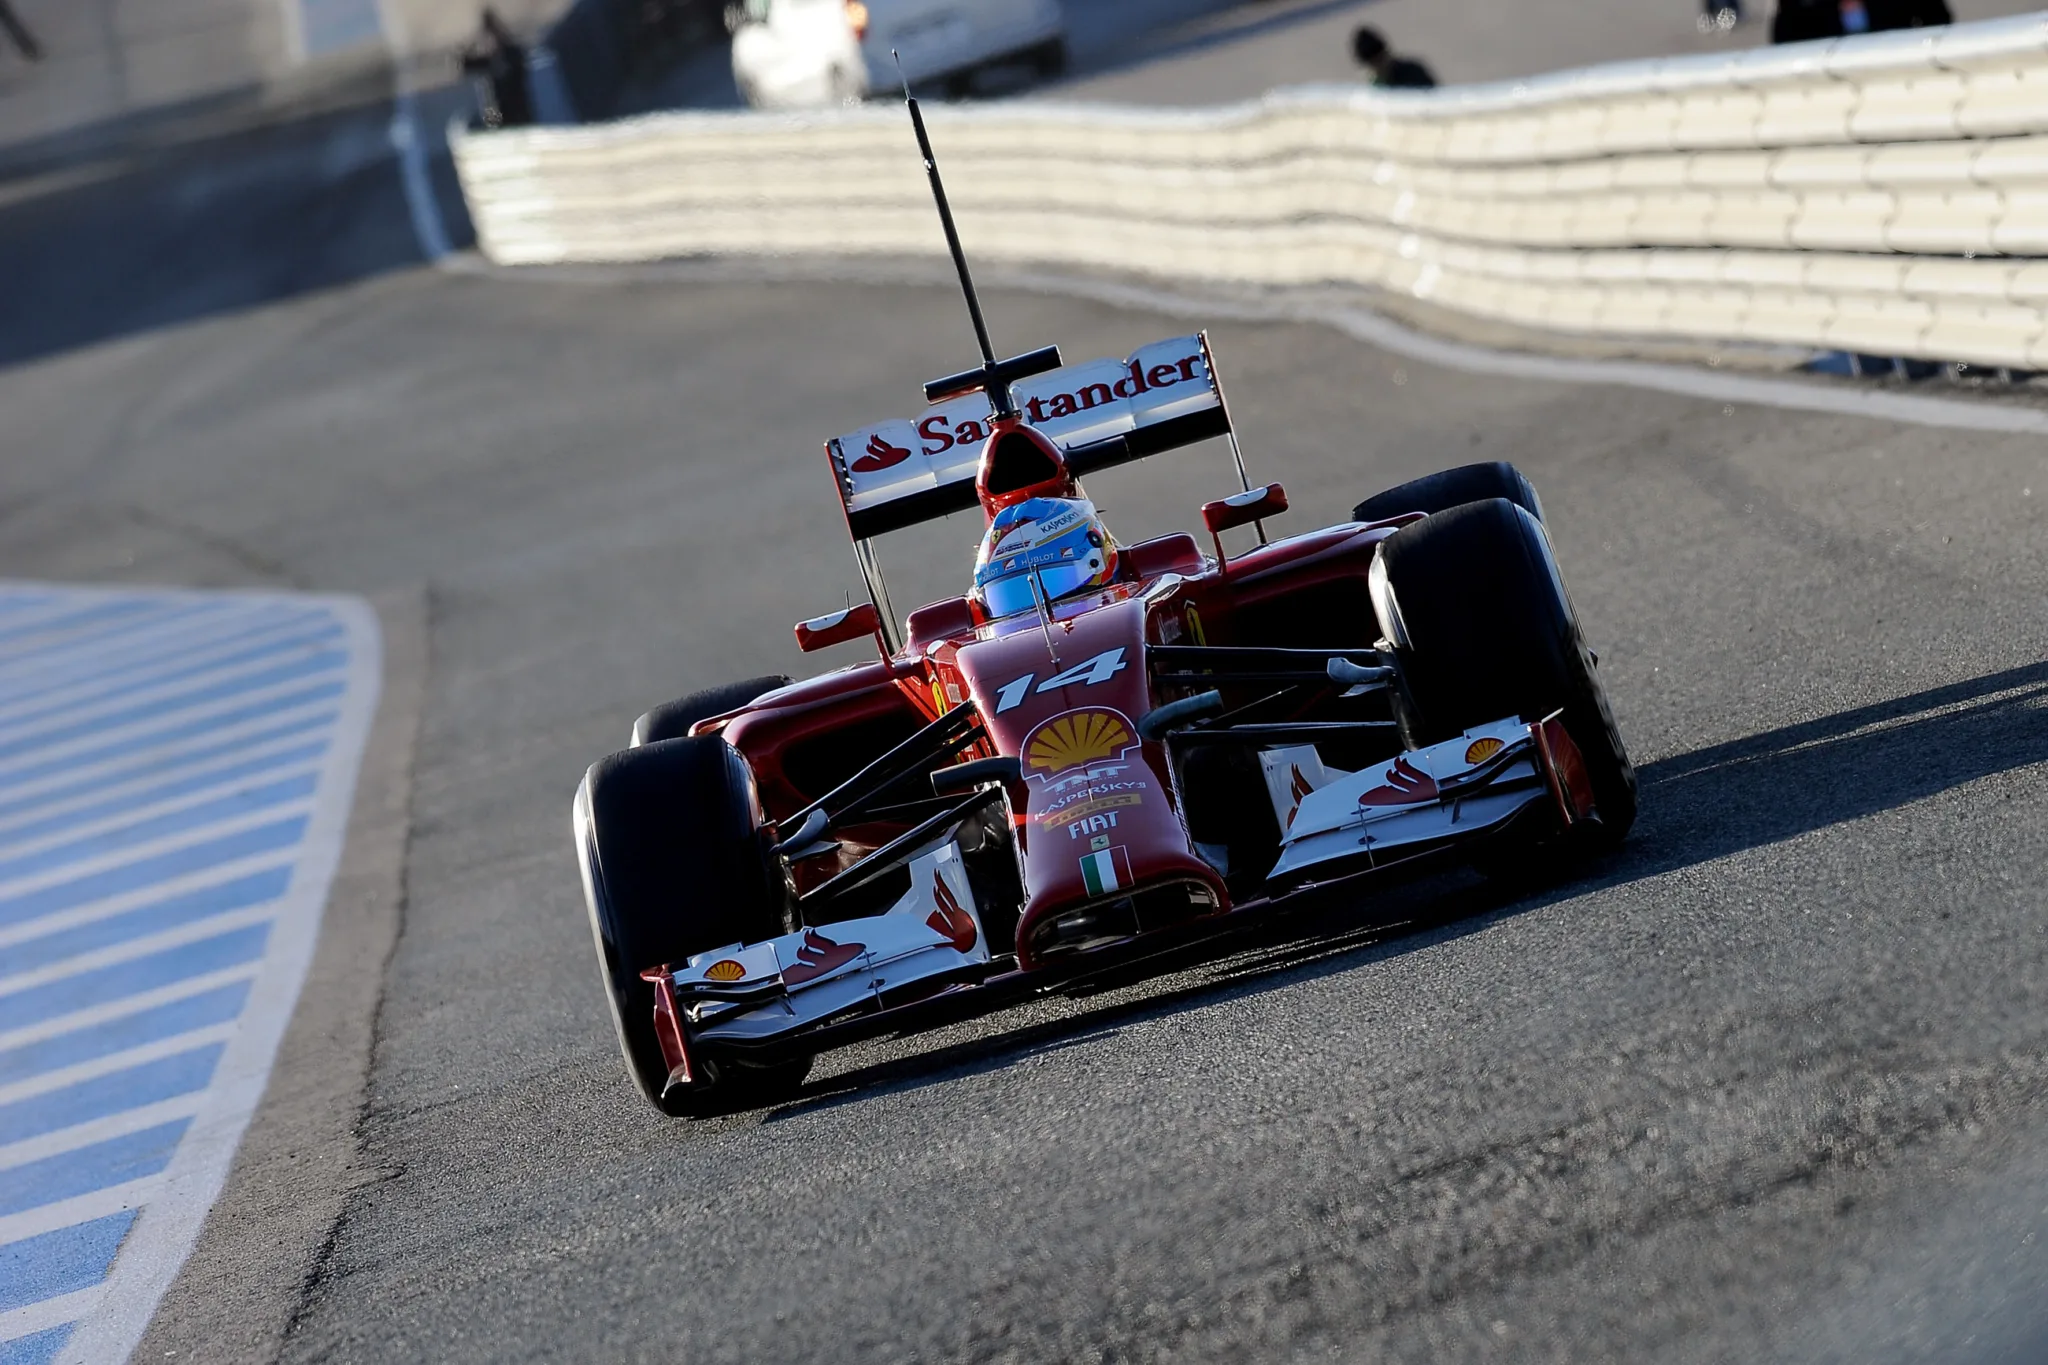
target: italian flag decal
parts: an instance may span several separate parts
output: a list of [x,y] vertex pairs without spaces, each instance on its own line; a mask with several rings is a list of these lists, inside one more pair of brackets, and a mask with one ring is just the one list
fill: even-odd
[[1127,888],[1133,883],[1127,853],[1122,845],[1085,855],[1079,861],[1087,891],[1092,895],[1100,895]]

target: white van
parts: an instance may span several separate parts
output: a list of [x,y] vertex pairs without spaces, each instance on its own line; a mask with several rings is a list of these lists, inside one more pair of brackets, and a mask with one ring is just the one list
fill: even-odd
[[980,68],[1026,62],[1047,76],[1063,70],[1066,54],[1064,17],[1058,0],[747,0],[733,10],[734,32],[731,51],[734,76],[742,96],[755,107],[813,106],[853,101],[898,87],[891,48],[900,53],[905,75],[914,83],[942,81],[951,93],[964,93]]

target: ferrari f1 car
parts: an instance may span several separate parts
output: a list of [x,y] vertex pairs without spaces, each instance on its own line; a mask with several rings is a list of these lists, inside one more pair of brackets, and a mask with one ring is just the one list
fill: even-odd
[[[1502,869],[1595,853],[1619,842],[1636,816],[1636,782],[1526,478],[1499,462],[1447,470],[1368,497],[1335,525],[1270,540],[1264,526],[1289,508],[1280,484],[1251,488],[1236,458],[1238,491],[1200,507],[1209,547],[1185,533],[1119,546],[1080,489],[1085,474],[1205,440],[1236,441],[1205,333],[1159,341],[1125,357],[1064,367],[1055,348],[996,361],[962,262],[984,364],[926,386],[927,411],[835,438],[825,448],[870,600],[795,627],[804,651],[871,638],[875,657],[801,682],[761,677],[667,703],[638,719],[630,747],[591,766],[574,801],[574,834],[603,978],[626,1067],[647,1098],[672,1115],[764,1104],[796,1087],[822,1050],[944,1024],[1221,934],[1316,893],[1364,894],[1383,881],[1455,861]],[[987,527],[972,592],[896,617],[874,551],[882,534],[978,507]],[[1258,540],[1232,557],[1224,534]]]

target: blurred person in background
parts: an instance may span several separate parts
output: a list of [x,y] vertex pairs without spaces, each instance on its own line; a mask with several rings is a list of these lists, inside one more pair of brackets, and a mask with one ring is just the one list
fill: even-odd
[[475,99],[478,124],[488,128],[525,125],[533,122],[532,105],[527,80],[527,50],[488,4],[482,11],[480,34],[459,54],[460,67],[469,78]]
[[1740,24],[1743,18],[1741,0],[1702,0],[1702,10],[1696,22],[1700,33],[1727,33]]
[[1438,83],[1427,67],[1417,60],[1395,55],[1382,35],[1371,26],[1360,26],[1353,35],[1353,51],[1358,62],[1373,71],[1373,85],[1384,88],[1432,88]]
[[1887,30],[1949,24],[1953,18],[1945,0],[1779,0],[1772,22],[1771,39],[1773,43],[1794,42]]
[[0,29],[4,29],[12,43],[22,57],[30,62],[39,61],[42,55],[40,45],[7,0],[0,0]]

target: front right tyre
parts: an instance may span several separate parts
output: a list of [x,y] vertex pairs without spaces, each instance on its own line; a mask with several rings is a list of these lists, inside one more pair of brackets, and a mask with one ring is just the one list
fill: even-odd
[[1539,522],[1543,520],[1540,500],[1531,482],[1513,465],[1503,460],[1455,467],[1413,479],[1365,499],[1353,508],[1353,520],[1361,522],[1383,521],[1406,513],[1437,513],[1472,502],[1501,497],[1523,508]]
[[751,771],[742,756],[719,736],[657,740],[610,756],[591,766],[575,799],[574,824],[588,911],[611,1016],[629,1074],[649,1101],[670,1115],[697,1114],[776,1099],[800,1085],[810,1061],[773,1068],[732,1068],[673,1088],[654,1024],[655,989],[639,973],[729,945],[761,942],[789,931],[792,921],[785,883],[762,830]]
[[658,706],[636,719],[629,744],[636,747],[660,740],[687,737],[695,724],[745,707],[766,693],[788,685],[791,680],[785,675],[767,675],[703,690]]

